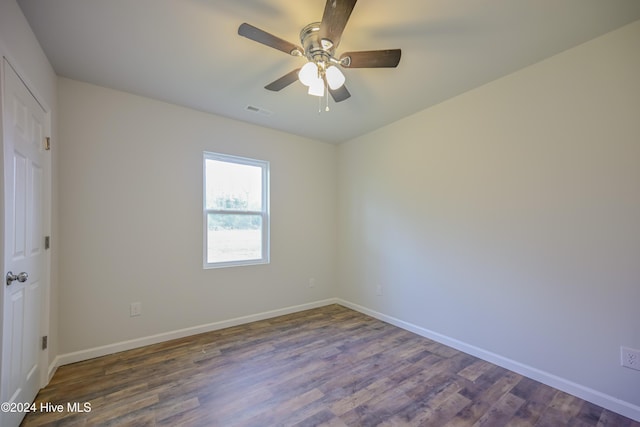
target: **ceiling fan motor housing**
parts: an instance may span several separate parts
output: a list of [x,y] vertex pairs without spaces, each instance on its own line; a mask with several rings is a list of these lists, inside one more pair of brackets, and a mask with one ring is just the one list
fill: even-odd
[[300,39],[304,50],[304,54],[308,60],[315,63],[324,70],[330,63],[339,64],[338,60],[334,58],[335,47],[332,41],[326,40],[320,40],[319,33],[321,22],[314,22],[304,27],[300,33]]

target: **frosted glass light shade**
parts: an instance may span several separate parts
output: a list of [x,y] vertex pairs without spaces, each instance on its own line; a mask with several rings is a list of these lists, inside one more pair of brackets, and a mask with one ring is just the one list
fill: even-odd
[[329,86],[333,91],[339,88],[344,84],[346,79],[342,72],[335,66],[332,65],[327,68],[326,72],[326,76],[327,82]]
[[310,95],[322,97],[324,94],[324,81],[320,78],[316,78],[309,87],[308,94]]
[[301,68],[298,74],[299,79],[303,84],[307,86],[311,86],[318,78],[318,68],[316,64],[312,62],[308,62]]

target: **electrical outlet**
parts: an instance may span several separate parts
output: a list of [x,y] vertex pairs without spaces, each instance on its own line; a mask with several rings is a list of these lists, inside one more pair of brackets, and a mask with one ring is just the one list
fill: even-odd
[[141,315],[141,303],[139,302],[135,302],[130,304],[130,317],[136,317]]
[[382,285],[378,284],[380,285],[377,285],[376,290],[376,295],[381,296],[383,295],[383,289]]
[[314,288],[316,283],[315,278],[310,278],[308,283],[308,287],[310,288]]
[[637,370],[640,370],[640,350],[633,349],[626,347],[621,347],[621,365],[625,367]]

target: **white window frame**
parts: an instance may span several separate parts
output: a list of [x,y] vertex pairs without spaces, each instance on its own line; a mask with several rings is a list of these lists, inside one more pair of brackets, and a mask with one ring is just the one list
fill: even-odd
[[[268,161],[261,160],[205,151],[203,154],[203,232],[204,239],[203,248],[203,265],[205,269],[239,266],[266,264],[270,263],[270,237],[269,192],[269,171],[270,165]],[[230,163],[260,167],[262,172],[262,210],[258,211],[217,209],[207,209],[206,202],[207,187],[206,172],[206,164],[207,160],[212,160]],[[260,215],[262,222],[262,258],[258,259],[211,262],[208,262],[208,215],[212,213],[216,214],[249,215]]]

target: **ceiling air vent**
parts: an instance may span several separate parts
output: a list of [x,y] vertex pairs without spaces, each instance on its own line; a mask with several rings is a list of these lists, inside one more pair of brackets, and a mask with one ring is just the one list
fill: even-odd
[[259,114],[265,116],[270,116],[274,113],[270,111],[262,108],[251,105],[247,105],[244,110],[254,113]]

